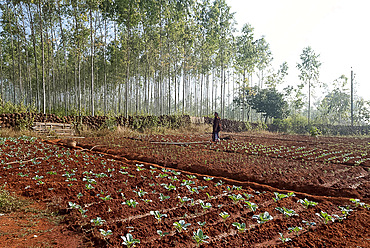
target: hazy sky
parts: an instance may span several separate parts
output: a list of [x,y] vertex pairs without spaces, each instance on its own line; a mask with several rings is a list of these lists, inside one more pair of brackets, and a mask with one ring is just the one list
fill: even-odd
[[369,30],[370,18],[370,0],[364,0],[239,0],[225,0],[231,7],[231,11],[235,13],[235,18],[237,22],[237,28],[240,30],[244,23],[250,23],[255,29],[255,38],[259,38],[263,35],[270,46],[274,58],[273,65],[276,70],[284,61],[288,61],[289,75],[286,81],[290,84],[295,85],[299,79],[296,64],[300,61],[299,57],[304,47],[310,46],[320,57],[322,64],[320,72],[320,80],[329,84],[343,74],[350,80],[351,66],[355,74],[356,88],[357,94],[370,101],[370,34]]

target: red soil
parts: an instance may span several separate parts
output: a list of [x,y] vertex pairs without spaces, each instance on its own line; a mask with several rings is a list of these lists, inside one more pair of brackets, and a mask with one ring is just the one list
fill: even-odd
[[[348,247],[369,247],[369,210],[363,207],[357,207],[349,201],[349,197],[356,197],[368,204],[368,160],[358,166],[335,163],[325,163],[314,160],[302,161],[298,159],[274,157],[270,154],[261,153],[253,154],[229,149],[225,140],[220,144],[193,144],[186,146],[150,143],[149,141],[179,141],[176,136],[166,137],[149,136],[132,139],[110,139],[98,138],[79,141],[76,149],[60,147],[61,142],[5,141],[0,147],[0,185],[6,185],[6,189],[38,202],[64,219],[57,227],[40,221],[35,227],[37,232],[54,247],[122,247],[122,237],[129,232],[141,242],[136,247],[194,247],[193,232],[200,228],[209,238],[203,247]],[[291,146],[290,140],[267,137],[259,138],[252,136],[243,137],[229,135],[229,144],[248,143],[268,145]],[[323,211],[329,214],[343,216],[338,206],[348,206],[353,210],[345,220],[325,223],[315,214]],[[6,236],[7,243],[0,243],[0,247],[7,247],[11,242],[22,247],[34,247],[33,239],[20,240],[14,234]],[[13,233],[11,218],[15,213],[0,216],[1,233]],[[255,213],[246,207],[244,201],[234,202],[230,197],[239,195],[245,199],[249,194],[254,196],[248,200],[259,205]],[[324,140],[307,141],[304,149],[310,149],[308,142],[322,150],[338,141]],[[268,211],[274,219],[260,225],[251,216]],[[173,224],[181,219],[191,224],[188,229],[178,233]],[[274,202],[274,192],[286,193],[296,189],[295,195]],[[317,206],[306,209],[297,200],[305,198],[317,202]],[[298,216],[287,218],[276,207],[294,209]],[[246,223],[246,231],[238,232],[233,222]],[[207,142],[207,137],[185,137],[181,142],[198,140]],[[156,210],[165,215],[159,223],[150,212]],[[302,226],[298,237],[288,231],[289,227]],[[62,243],[57,237],[76,237],[83,235],[79,243],[73,238],[68,238],[68,243]],[[187,202],[181,204],[177,196],[193,198],[194,204]],[[293,240],[284,244],[279,239],[279,232]],[[353,144],[358,146],[358,150],[369,149],[365,141]],[[317,223],[309,230],[302,220]],[[211,204],[211,209],[204,210],[199,201]],[[229,213],[230,217],[224,221],[220,216],[221,211]],[[112,235],[102,236],[100,229],[112,231]],[[157,234],[157,230],[170,233],[162,238]],[[135,207],[128,206],[129,199],[139,203]],[[100,226],[94,224],[98,216],[103,220]],[[175,170],[165,170],[160,165],[175,168]],[[333,183],[339,175],[343,176],[339,182]],[[201,227],[196,223],[206,221],[205,226]],[[176,190],[166,189],[170,185],[176,186]],[[170,198],[161,200],[161,194]],[[305,138],[296,137],[298,143]],[[221,179],[224,184],[216,186]],[[187,182],[194,194],[186,186]],[[279,174],[279,168],[284,172]]]

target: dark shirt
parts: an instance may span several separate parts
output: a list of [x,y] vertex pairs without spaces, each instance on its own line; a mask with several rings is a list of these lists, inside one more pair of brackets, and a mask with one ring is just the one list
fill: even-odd
[[220,117],[215,117],[213,123],[213,132],[220,132],[221,128],[221,121]]

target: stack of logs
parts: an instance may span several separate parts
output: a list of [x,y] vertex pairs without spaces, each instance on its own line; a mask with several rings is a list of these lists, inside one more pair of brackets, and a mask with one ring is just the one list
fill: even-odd
[[[106,121],[110,118],[106,116],[67,116],[59,117],[54,114],[30,113],[13,113],[9,114],[0,114],[0,128],[13,128],[17,127],[21,124],[26,127],[31,128],[35,122],[60,123],[65,123],[77,125],[80,123],[93,129],[97,129],[103,127],[106,123]],[[159,126],[168,126],[172,127],[181,126],[186,126],[190,124],[190,116],[182,116],[178,117],[174,116],[163,115],[158,117],[154,116],[130,116],[127,118],[123,116],[119,116],[112,119],[115,125],[126,126],[135,128],[136,124],[144,127]]]

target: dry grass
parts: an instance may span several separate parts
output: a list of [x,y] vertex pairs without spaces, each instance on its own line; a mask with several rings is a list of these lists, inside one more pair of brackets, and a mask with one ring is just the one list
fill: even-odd
[[211,125],[207,125],[205,124],[201,125],[191,124],[190,126],[183,128],[178,129],[174,129],[163,127],[156,127],[144,129],[143,131],[134,130],[130,128],[122,126],[118,126],[115,130],[111,130],[105,129],[96,130],[85,128],[80,132],[80,136],[85,137],[100,137],[104,136],[125,137],[129,137],[138,138],[143,136],[152,135],[171,135],[184,134],[186,135],[198,133],[211,133],[212,129]]
[[0,137],[12,137],[29,136],[41,138],[45,138],[45,136],[41,135],[33,131],[29,130],[18,130],[11,128],[0,128]]

